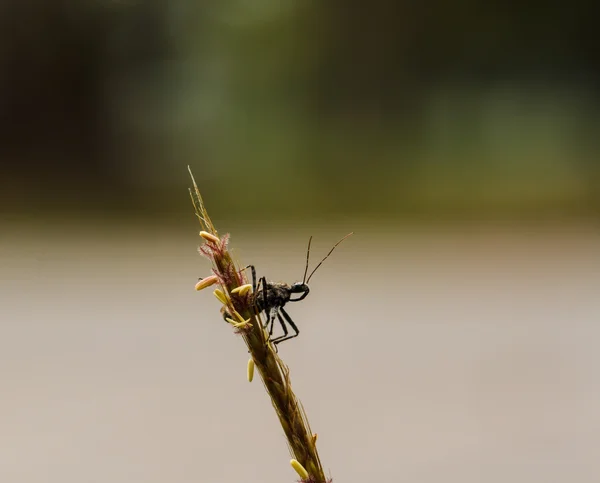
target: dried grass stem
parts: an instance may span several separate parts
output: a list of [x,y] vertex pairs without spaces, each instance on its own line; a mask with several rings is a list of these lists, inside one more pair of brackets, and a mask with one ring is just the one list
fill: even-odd
[[242,336],[269,395],[286,437],[291,454],[306,470],[309,476],[302,481],[309,483],[327,483],[315,444],[315,439],[309,425],[304,409],[292,389],[288,368],[276,353],[265,332],[261,318],[254,306],[252,292],[243,291],[233,292],[237,288],[248,283],[244,271],[240,270],[232,258],[227,248],[229,235],[219,236],[207,212],[197,185],[190,170],[193,184],[190,194],[202,230],[207,233],[202,235],[204,243],[198,250],[212,261],[214,274],[218,277],[221,289],[226,296],[226,310],[232,315],[236,311],[245,319],[250,319],[250,324],[237,329]]

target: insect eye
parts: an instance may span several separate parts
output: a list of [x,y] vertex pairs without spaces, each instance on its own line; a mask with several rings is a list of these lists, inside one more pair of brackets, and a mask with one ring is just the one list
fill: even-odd
[[305,283],[297,282],[292,285],[291,290],[294,293],[301,293],[306,292],[308,287],[307,286]]

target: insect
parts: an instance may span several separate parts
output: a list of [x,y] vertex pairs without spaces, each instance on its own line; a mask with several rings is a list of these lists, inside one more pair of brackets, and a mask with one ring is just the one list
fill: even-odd
[[[259,312],[265,312],[266,318],[265,328],[269,327],[269,337],[273,336],[275,318],[278,320],[285,334],[270,340],[275,345],[298,336],[300,331],[284,307],[289,302],[297,302],[306,298],[310,291],[308,284],[311,278],[317,270],[322,264],[331,254],[339,244],[353,233],[350,233],[337,242],[327,254],[307,277],[312,237],[310,236],[307,251],[306,264],[303,281],[294,283],[292,285],[282,282],[268,282],[264,276],[260,278],[257,285],[256,269],[252,264],[245,268],[250,268],[252,275],[252,284],[254,296],[254,304]],[[289,336],[288,325],[295,333]]]

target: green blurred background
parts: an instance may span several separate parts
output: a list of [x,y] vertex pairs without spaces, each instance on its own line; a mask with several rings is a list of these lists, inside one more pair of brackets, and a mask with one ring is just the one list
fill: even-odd
[[323,464],[339,483],[382,481],[465,483],[597,482],[600,439],[600,351],[600,231],[596,220],[600,211],[600,53],[595,40],[600,8],[595,2],[395,1],[149,0],[3,0],[0,15],[0,481],[15,483],[222,483],[295,481],[283,435],[260,382],[246,383],[247,350],[221,319],[211,292],[196,293],[192,286],[211,269],[197,253],[198,227],[187,192],[190,165],[219,231],[231,232],[234,254],[272,280],[298,281],[303,272],[307,238],[313,234],[313,265],[343,234],[354,231],[312,279],[310,297],[288,309],[302,333],[280,348],[318,438]]
[[239,201],[232,193],[243,193],[256,218],[310,218],[362,213],[366,215],[555,217],[596,215],[600,209],[600,123],[598,89],[600,73],[594,30],[599,7],[593,2],[577,1],[571,4],[458,1],[398,2],[380,0],[368,3],[351,1],[305,2],[277,1],[53,1],[12,1],[2,6],[3,47],[0,56],[2,211],[28,211],[43,204],[45,211],[85,212],[89,210],[179,215],[187,208],[181,187],[187,183],[185,166],[190,163],[218,215],[240,216]]

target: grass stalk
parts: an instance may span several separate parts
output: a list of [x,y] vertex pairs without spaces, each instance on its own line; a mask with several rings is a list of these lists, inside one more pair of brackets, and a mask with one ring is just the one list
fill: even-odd
[[292,466],[300,474],[302,483],[328,483],[321,464],[316,445],[316,436],[311,431],[305,411],[292,389],[289,369],[275,351],[263,326],[261,318],[254,305],[254,294],[250,291],[238,289],[249,283],[244,272],[234,261],[227,247],[229,235],[220,236],[212,222],[206,209],[198,187],[190,170],[193,186],[190,192],[196,215],[200,221],[203,243],[198,250],[212,261],[214,279],[206,282],[200,281],[197,287],[204,288],[213,282],[220,284],[220,294],[217,290],[215,294],[224,304],[221,312],[235,315],[238,320],[234,326],[245,342],[255,367],[259,374],[281,424],[293,459]]

